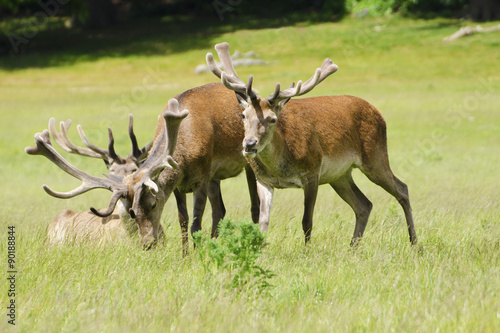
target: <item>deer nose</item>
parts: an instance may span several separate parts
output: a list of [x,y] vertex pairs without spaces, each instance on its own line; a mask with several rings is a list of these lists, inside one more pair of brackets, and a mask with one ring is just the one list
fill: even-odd
[[246,148],[250,149],[255,147],[257,143],[257,140],[251,139],[250,140],[246,139],[244,143],[245,148]]
[[142,249],[146,251],[151,249],[155,247],[157,240],[152,235],[148,235],[148,236],[142,238],[141,241]]

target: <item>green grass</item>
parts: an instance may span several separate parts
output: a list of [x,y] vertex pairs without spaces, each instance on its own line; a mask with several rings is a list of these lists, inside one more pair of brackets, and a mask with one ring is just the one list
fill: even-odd
[[[497,34],[480,34],[444,44],[441,39],[457,30],[463,22],[447,20],[409,20],[386,18],[361,20],[348,19],[337,23],[291,23],[281,27],[255,22],[246,26],[209,26],[202,34],[188,24],[177,26],[171,36],[168,30],[143,36],[126,27],[133,38],[112,43],[114,30],[102,34],[97,50],[92,39],[75,39],[73,48],[60,51],[41,50],[16,57],[0,58],[0,172],[2,179],[0,222],[2,258],[7,256],[7,226],[17,226],[17,330],[22,332],[125,331],[162,331],[342,332],[347,331],[402,332],[500,332],[500,131],[500,54]],[[355,181],[375,205],[363,241],[355,252],[348,246],[354,227],[353,211],[328,187],[321,187],[315,213],[312,243],[305,248],[301,224],[303,192],[296,190],[277,190],[275,195],[266,249],[257,264],[276,273],[269,294],[258,296],[251,292],[236,293],[225,288],[224,275],[208,276],[195,254],[182,260],[180,232],[173,197],[166,205],[162,222],[168,239],[152,251],[141,251],[136,240],[96,249],[90,244],[48,249],[43,242],[47,225],[63,207],[83,212],[90,206],[105,206],[110,194],[101,190],[66,201],[47,196],[40,186],[45,183],[57,190],[67,190],[79,184],[43,158],[25,155],[23,148],[33,144],[33,134],[46,128],[49,117],[74,120],[70,135],[77,143],[76,124],[81,124],[89,137],[99,145],[106,145],[106,127],[112,124],[119,154],[128,154],[130,145],[127,135],[128,112],[134,114],[136,134],[141,145],[151,140],[158,115],[170,97],[192,87],[216,81],[212,74],[194,75],[195,66],[204,62],[204,55],[218,42],[228,41],[232,50],[255,51],[273,65],[237,69],[242,77],[255,74],[254,86],[265,95],[271,92],[277,80],[283,84],[308,78],[327,56],[339,65],[339,71],[312,91],[310,95],[349,94],[365,98],[381,110],[387,122],[390,161],[394,172],[409,185],[416,227],[423,252],[414,251],[410,245],[401,208],[395,200],[356,171]],[[222,191],[231,220],[249,220],[249,203],[244,176],[222,182]],[[100,161],[69,157],[70,162],[97,176],[106,170]],[[6,279],[1,279],[0,290],[4,312],[8,300]],[[211,213],[208,205],[202,227],[208,233]],[[142,81],[154,73],[156,84],[144,88]],[[3,313],[0,326],[2,331],[12,330]]]

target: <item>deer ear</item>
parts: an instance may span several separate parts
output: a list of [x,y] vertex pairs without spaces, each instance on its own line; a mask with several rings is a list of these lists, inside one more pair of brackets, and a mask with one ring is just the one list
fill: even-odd
[[279,108],[283,108],[285,105],[285,104],[289,102],[291,98],[286,98],[288,99],[285,99],[281,101],[280,101],[278,105],[281,107]]
[[285,104],[289,102],[291,98],[287,98],[278,102],[277,101],[276,107],[273,108],[278,115],[282,110],[284,108]]
[[235,91],[236,97],[240,105],[246,109],[249,105],[247,101],[247,96],[241,92]]

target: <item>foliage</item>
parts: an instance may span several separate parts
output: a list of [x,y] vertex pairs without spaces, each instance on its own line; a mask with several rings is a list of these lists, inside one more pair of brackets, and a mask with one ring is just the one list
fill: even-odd
[[38,1],[36,0],[0,0],[0,12],[5,11],[11,13],[16,13],[22,10],[32,10],[36,8],[38,9],[39,8]]
[[382,0],[347,0],[346,3],[347,10],[356,17],[363,17],[368,15],[375,16],[380,16],[392,14],[395,8],[396,2],[398,0],[390,0],[386,1]]
[[[90,20],[94,17],[99,18],[103,16],[119,16],[120,20],[134,17],[140,17],[164,15],[178,15],[198,17],[203,16],[219,17],[220,21],[224,19],[225,14],[230,13],[240,17],[263,17],[280,17],[291,12],[297,14],[303,12],[328,17],[342,18],[345,13],[345,0],[318,0],[312,2],[308,0],[287,0],[275,1],[271,4],[265,0],[215,0],[211,1],[201,0],[175,0],[171,1],[159,0],[150,1],[130,0],[123,0],[112,2],[108,0],[15,0],[0,0],[0,17],[3,11],[8,14],[20,14],[28,17],[42,8],[44,3],[53,8],[54,4],[58,9],[65,7],[63,11],[58,11],[58,15],[75,15],[79,17],[87,17],[90,11]],[[58,1],[64,3],[59,5]]]
[[338,20],[348,13],[358,18],[368,16],[386,16],[397,12],[404,16],[429,18],[438,16],[451,17],[467,17],[483,20],[492,20],[500,16],[500,5],[494,0],[341,0],[284,0],[271,2],[264,0],[215,0],[211,1],[199,0],[152,0],[148,1],[132,0],[121,0],[117,1],[103,0],[0,0],[0,16],[11,15],[31,16],[35,13],[43,10],[51,12],[50,16],[71,16],[76,23],[71,23],[75,26],[83,25],[88,27],[101,28],[113,25],[117,22],[133,18],[167,15],[174,15],[193,18],[210,17],[222,22],[226,19],[233,21],[252,18],[277,18],[307,16],[311,19],[332,20]]
[[358,17],[367,16],[365,15],[378,16],[389,15],[395,12],[399,12],[405,16],[426,16],[433,15],[452,16],[458,13],[463,13],[469,2],[468,0],[347,0],[346,7],[354,15]]
[[261,254],[265,242],[265,238],[258,226],[251,222],[234,222],[228,218],[219,223],[219,236],[216,240],[204,235],[202,230],[194,234],[194,241],[197,247],[197,255],[201,262],[206,272],[215,275],[220,271],[230,272],[231,277],[230,288],[241,290],[245,287],[256,288],[260,293],[270,286],[268,280],[275,275],[272,272],[259,266],[256,262]]
[[411,15],[418,16],[427,16],[432,15],[436,16],[438,15],[450,17],[458,14],[463,15],[465,9],[469,2],[469,0],[399,0],[397,5],[397,9],[401,10],[404,15],[411,16]]

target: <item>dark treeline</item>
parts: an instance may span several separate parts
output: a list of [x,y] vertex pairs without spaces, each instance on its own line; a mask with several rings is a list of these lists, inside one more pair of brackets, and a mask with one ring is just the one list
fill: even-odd
[[[53,16],[71,16],[75,24],[88,27],[104,27],[112,25],[119,21],[132,18],[159,15],[181,15],[191,17],[217,17],[223,22],[230,12],[232,19],[243,16],[272,17],[285,16],[292,13],[297,14],[312,14],[323,19],[334,20],[339,19],[348,14],[355,4],[363,3],[363,0],[278,0],[272,1],[264,0],[116,0],[0,0],[0,18],[11,16],[30,16],[42,9]],[[422,17],[444,16],[449,17],[463,17],[481,21],[500,19],[500,1],[492,0],[369,0],[371,7],[382,11],[388,9],[392,12],[398,12],[405,16]]]

